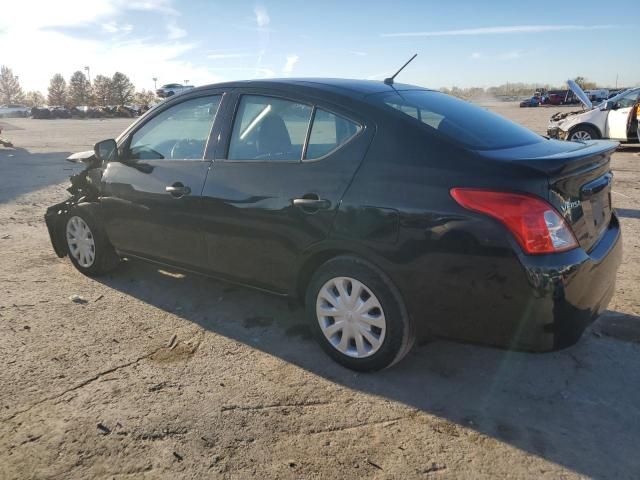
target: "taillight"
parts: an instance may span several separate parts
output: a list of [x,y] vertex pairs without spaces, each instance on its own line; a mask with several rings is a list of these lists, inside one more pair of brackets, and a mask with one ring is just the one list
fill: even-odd
[[578,244],[571,230],[559,213],[549,204],[541,198],[526,194],[466,188],[453,188],[450,192],[453,198],[463,207],[470,210],[491,216],[503,223],[514,236],[526,254],[541,254],[561,252],[575,248]]

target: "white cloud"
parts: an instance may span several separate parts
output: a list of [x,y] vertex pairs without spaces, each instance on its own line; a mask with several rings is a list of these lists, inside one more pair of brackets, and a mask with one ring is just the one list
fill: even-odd
[[116,34],[128,34],[133,30],[133,26],[130,24],[119,24],[114,21],[110,21],[102,24],[102,30],[107,33]]
[[362,51],[350,51],[349,53],[356,56],[367,56],[367,53]]
[[291,74],[293,71],[294,67],[300,59],[298,55],[292,54],[294,55],[288,55],[286,59],[286,62],[282,70],[283,74]]
[[207,55],[207,58],[215,60],[223,59],[244,58],[250,56],[246,53],[212,53]]
[[265,7],[261,6],[256,6],[254,9],[255,19],[256,23],[259,28],[267,27],[270,22],[270,18],[267,11]]
[[461,36],[480,35],[503,34],[533,33],[572,31],[609,29],[617,27],[614,25],[518,25],[514,26],[487,27],[466,29],[434,31],[416,32],[384,33],[379,36],[384,37],[427,37],[450,36]]
[[[52,2],[22,0],[4,5],[0,17],[0,50],[3,64],[11,67],[20,80],[24,90],[39,90],[45,94],[52,74],[60,73],[68,79],[74,71],[82,70],[85,65],[90,66],[92,79],[98,74],[111,75],[117,70],[127,74],[138,88],[153,88],[153,77],[157,77],[159,84],[189,80],[191,84],[199,85],[221,81],[225,78],[208,68],[185,60],[184,55],[194,49],[196,45],[176,38],[176,30],[172,41],[159,41],[155,38],[133,38],[128,34],[134,30],[131,25],[117,22],[130,11],[135,10],[161,16],[167,24],[175,24],[174,18],[179,14],[172,6],[171,0],[93,0],[89,3],[85,0],[59,0]],[[88,39],[56,30],[60,27],[94,28],[97,33]]]
[[[225,73],[232,72],[231,77],[234,78],[271,78],[275,76],[275,72],[271,68],[261,67],[247,67],[242,66],[238,67],[214,67],[209,70],[214,74],[222,72]],[[234,75],[238,73],[241,75]]]
[[186,36],[187,36],[187,31],[179,27],[174,23],[170,23],[167,25],[168,37],[169,39],[174,40],[182,38]]

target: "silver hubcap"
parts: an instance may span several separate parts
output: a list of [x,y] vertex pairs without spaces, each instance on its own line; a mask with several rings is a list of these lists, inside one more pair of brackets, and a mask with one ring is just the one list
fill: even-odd
[[368,287],[357,280],[347,277],[338,277],[327,281],[318,293],[316,305],[317,318],[322,332],[334,348],[345,355],[356,358],[364,358],[372,355],[378,351],[384,341],[386,329],[385,315],[379,301]]
[[582,141],[587,140],[591,140],[592,138],[590,134],[588,132],[584,131],[576,131],[576,132],[572,134],[571,139],[572,140]]
[[95,243],[93,235],[88,225],[80,216],[72,216],[67,223],[66,232],[67,243],[70,253],[82,267],[87,268],[93,264],[95,259]]

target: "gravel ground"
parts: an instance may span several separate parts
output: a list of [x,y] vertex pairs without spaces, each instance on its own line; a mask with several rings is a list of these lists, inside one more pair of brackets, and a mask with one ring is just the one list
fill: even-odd
[[[93,280],[78,273],[67,259],[57,259],[51,248],[42,216],[47,206],[64,199],[70,165],[62,159],[70,152],[88,149],[97,140],[119,134],[130,120],[9,120],[2,121],[3,135],[19,148],[0,150],[0,392],[0,478],[313,478],[638,478],[640,474],[640,247],[640,149],[625,149],[614,154],[614,201],[623,222],[625,261],[619,272],[617,292],[607,312],[572,349],[546,354],[527,354],[441,341],[418,346],[401,364],[377,374],[356,374],[330,362],[311,339],[300,308],[278,298],[130,260],[111,276]],[[494,104],[489,107],[543,134],[552,111],[544,108],[520,109],[514,104]]]

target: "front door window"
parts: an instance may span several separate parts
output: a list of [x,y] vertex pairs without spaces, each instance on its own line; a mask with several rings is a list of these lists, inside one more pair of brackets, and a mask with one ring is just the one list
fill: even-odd
[[221,101],[221,95],[215,95],[190,99],[173,106],[155,116],[132,135],[127,158],[134,160],[196,160],[203,159],[208,138]]

